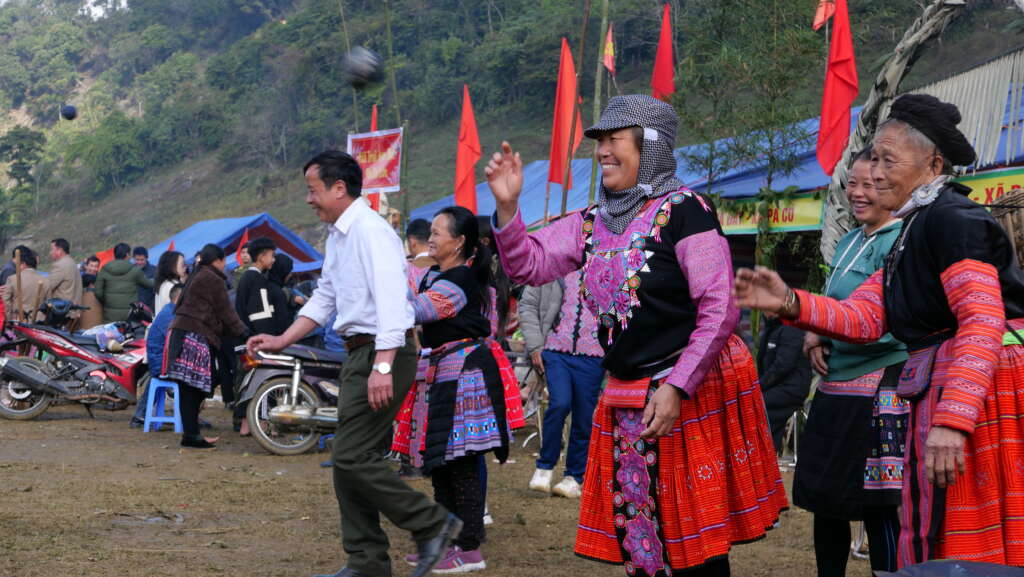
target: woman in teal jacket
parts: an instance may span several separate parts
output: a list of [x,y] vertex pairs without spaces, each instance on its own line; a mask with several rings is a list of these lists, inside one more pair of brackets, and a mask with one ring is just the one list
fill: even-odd
[[[905,346],[888,334],[874,344],[858,345],[831,341],[808,332],[803,348],[816,371],[824,375],[813,400],[800,449],[793,490],[793,503],[814,513],[814,542],[819,577],[844,577],[849,553],[851,520],[863,520],[867,531],[873,570],[895,571],[899,522],[897,514],[902,484],[904,444],[909,402],[895,395],[898,376],[907,357]],[[861,226],[845,235],[837,246],[824,294],[842,300],[881,267],[903,225],[878,205],[871,174],[870,151],[864,151],[855,158],[847,187],[847,198]]]

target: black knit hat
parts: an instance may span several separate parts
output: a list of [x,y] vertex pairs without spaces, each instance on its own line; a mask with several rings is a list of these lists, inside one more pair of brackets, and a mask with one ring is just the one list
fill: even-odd
[[944,102],[933,96],[925,94],[907,94],[896,99],[892,106],[889,118],[901,121],[911,126],[926,136],[954,166],[968,166],[976,160],[976,153],[971,144],[957,126],[961,120],[960,112],[954,104]]

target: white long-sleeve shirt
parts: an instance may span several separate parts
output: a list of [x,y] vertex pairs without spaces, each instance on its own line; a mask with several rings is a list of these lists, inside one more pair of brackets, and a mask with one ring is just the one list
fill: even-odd
[[356,199],[330,228],[326,246],[326,254],[317,288],[299,314],[323,326],[336,311],[337,317],[331,328],[346,338],[359,334],[373,334],[378,351],[404,347],[407,332],[414,324],[414,313],[408,298],[405,255],[401,240],[388,223],[371,209],[363,199]]

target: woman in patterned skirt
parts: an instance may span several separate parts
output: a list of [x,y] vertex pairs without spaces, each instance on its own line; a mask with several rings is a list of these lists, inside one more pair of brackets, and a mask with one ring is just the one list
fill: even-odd
[[165,349],[163,373],[170,379],[184,384],[179,388],[183,431],[181,445],[188,448],[211,449],[215,447],[214,442],[199,435],[199,412],[204,399],[212,393],[213,364],[223,336],[241,337],[247,332],[230,301],[227,290],[227,279],[223,272],[225,264],[223,248],[207,243],[197,255],[193,270],[186,282],[178,301],[168,335]]
[[[428,254],[438,262],[421,278],[413,304],[417,324],[422,325],[423,360],[420,373],[399,414],[393,449],[410,456],[411,464],[431,476],[436,501],[460,518],[465,524],[446,555],[434,569],[435,573],[468,572],[487,568],[479,547],[484,539],[485,485],[481,478],[480,456],[493,451],[502,463],[507,459],[512,429],[524,426],[515,374],[497,342],[490,338],[490,323],[488,319],[490,260],[489,250],[480,243],[476,217],[462,206],[442,209],[433,219]],[[411,555],[406,561],[415,566],[418,559]]]
[[738,304],[776,313],[795,325],[842,341],[870,343],[888,332],[907,344],[909,357],[898,381],[898,395],[911,401],[900,515],[899,564],[903,566],[939,557],[1024,566],[1024,350],[1020,329],[1024,328],[1024,282],[1008,235],[983,207],[967,198],[968,188],[949,180],[953,167],[973,164],[976,152],[956,126],[961,121],[958,108],[926,95],[905,95],[894,102],[889,119],[880,126],[873,140],[872,172],[881,205],[903,219],[903,229],[881,268],[843,301],[789,289],[776,273],[767,269],[738,271],[735,289]]
[[[861,345],[829,340],[808,331],[804,347],[815,369],[824,377],[815,394],[801,442],[793,489],[793,504],[814,513],[814,543],[818,577],[843,577],[846,573],[851,537],[850,520],[863,520],[870,546],[871,569],[875,571],[895,571],[897,566],[898,508],[902,483],[903,461],[909,402],[896,394],[897,379],[907,357],[905,345],[887,334],[874,343]],[[902,222],[880,206],[871,176],[870,149],[857,154],[849,174],[846,195],[860,226],[839,240],[825,289],[826,296],[844,299],[880,267],[901,230]]]
[[730,303],[732,260],[715,211],[708,200],[684,188],[674,177],[676,162],[672,152],[678,119],[672,106],[645,95],[613,97],[599,122],[585,133],[597,140],[602,172],[600,205],[582,213],[568,216],[533,234],[528,235],[517,206],[522,184],[522,161],[506,142],[485,169],[497,206],[495,237],[511,280],[538,286],[582,268],[582,299],[599,320],[598,333],[610,377],[595,410],[575,552],[583,557],[624,566],[629,576],[648,577],[730,575],[728,555],[733,544],[761,538],[787,505],[753,361],[741,339],[732,335],[739,313]]

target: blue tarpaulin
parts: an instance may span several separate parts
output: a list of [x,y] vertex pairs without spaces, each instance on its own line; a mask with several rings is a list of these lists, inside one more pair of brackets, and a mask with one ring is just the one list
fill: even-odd
[[238,265],[235,255],[240,241],[247,229],[250,240],[263,236],[271,238],[277,246],[279,252],[283,252],[294,258],[294,272],[305,272],[319,270],[322,266],[323,256],[311,245],[266,212],[250,216],[200,221],[168,238],[149,249],[151,262],[158,262],[160,255],[167,251],[172,241],[175,245],[174,250],[183,253],[187,262],[191,263],[196,253],[207,243],[217,244],[225,250],[227,270],[234,270]]

